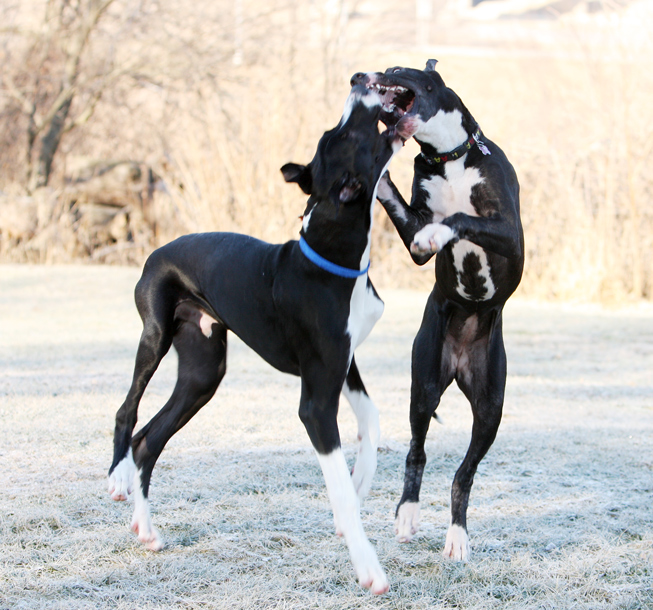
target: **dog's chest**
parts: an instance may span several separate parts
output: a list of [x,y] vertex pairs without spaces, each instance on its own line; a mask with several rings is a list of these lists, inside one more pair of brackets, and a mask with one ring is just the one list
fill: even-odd
[[[426,203],[433,214],[433,222],[440,222],[445,218],[460,212],[475,217],[480,216],[471,201],[472,188],[484,181],[477,167],[464,167],[464,158],[446,163],[444,176],[434,176],[423,180],[421,185],[427,196]],[[461,240],[452,246],[454,271],[457,282],[455,289],[458,294],[468,300],[480,301],[492,299],[496,291],[491,275],[487,255],[482,248],[466,240]]]
[[367,275],[357,278],[350,300],[350,309],[347,327],[347,332],[350,337],[350,361],[354,351],[367,337],[376,323],[380,318],[384,309],[384,303],[375,293],[371,285],[369,285]]
[[483,179],[478,169],[474,167],[464,168],[464,158],[446,163],[444,176],[432,176],[421,181],[421,187],[426,194],[426,203],[433,213],[433,222],[439,222],[445,218],[459,212],[472,216],[479,216],[471,201],[472,188],[476,185],[482,183]]

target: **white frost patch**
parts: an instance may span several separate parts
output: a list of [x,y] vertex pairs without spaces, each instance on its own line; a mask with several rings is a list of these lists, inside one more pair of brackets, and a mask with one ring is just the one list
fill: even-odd
[[458,525],[451,525],[447,533],[443,555],[446,559],[451,559],[455,561],[467,562],[469,555],[469,540],[468,535],[465,529]]
[[468,254],[472,253],[478,256],[481,266],[478,275],[486,280],[484,285],[487,290],[482,300],[488,300],[492,298],[496,292],[496,288],[492,280],[486,253],[481,247],[466,240],[461,240],[452,246],[452,251],[454,259],[454,263],[458,276],[458,284],[456,288],[457,292],[464,298],[469,299],[470,296],[465,289],[465,287],[460,281],[460,276],[463,271],[463,263],[464,259]]
[[199,321],[200,331],[209,339],[212,335],[212,325],[218,323],[217,321],[206,313],[203,311]]
[[362,500],[369,492],[377,466],[377,453],[380,437],[379,413],[377,408],[366,393],[350,390],[345,382],[342,392],[350,404],[357,418],[358,426],[359,450],[354,468],[352,472],[352,480],[358,497]]
[[399,507],[395,523],[395,533],[399,542],[406,543],[411,541],[413,535],[419,530],[420,520],[420,507],[419,502],[406,502]]
[[163,549],[164,545],[156,528],[153,526],[150,513],[148,500],[143,495],[139,470],[135,473],[133,485],[134,489],[134,511],[131,526],[132,531],[137,534],[139,541],[143,543],[148,550],[157,551]]
[[132,493],[134,476],[136,472],[136,467],[133,458],[131,446],[126,456],[119,463],[109,476],[108,481],[108,490],[112,500],[121,501],[127,501],[128,495]]
[[389,586],[386,575],[381,567],[373,547],[365,535],[360,517],[360,504],[351,479],[343,452],[340,448],[327,455],[316,453],[323,472],[336,526],[336,531],[344,536],[349,549],[350,557],[361,586],[368,588],[375,594],[381,594],[387,592]]

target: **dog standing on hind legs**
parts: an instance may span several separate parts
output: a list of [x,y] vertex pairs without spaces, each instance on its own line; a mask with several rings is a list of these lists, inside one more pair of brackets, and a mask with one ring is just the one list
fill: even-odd
[[415,137],[422,151],[415,159],[411,204],[406,203],[386,173],[379,186],[378,197],[416,263],[424,264],[436,253],[436,283],[426,305],[422,323],[413,345],[410,415],[411,442],[406,464],[403,494],[397,509],[395,526],[399,541],[408,542],[419,527],[419,495],[426,458],[424,446],[429,425],[444,391],[454,379],[470,402],[473,414],[473,427],[469,449],[454,478],[451,494],[451,520],[443,553],[445,557],[465,561],[470,555],[466,519],[468,500],[476,469],[495,439],[501,419],[506,377],[506,358],[502,335],[502,312],[504,304],[520,283],[523,267],[523,234],[519,211],[519,187],[515,171],[501,149],[485,137],[464,104],[435,71],[436,60],[429,60],[424,71],[400,67],[389,68],[385,73],[357,73],[351,82],[378,92],[384,98],[383,122],[394,127],[404,138]]
[[[147,498],[152,470],[167,441],[210,400],[225,374],[227,331],[231,330],[275,368],[301,377],[300,414],[323,471],[338,533],[344,536],[360,584],[378,595],[388,590],[388,581],[362,527],[359,507],[374,474],[379,436],[378,412],[366,392],[354,359],[354,349],[366,338],[384,308],[368,277],[372,212],[378,184],[392,157],[404,144],[393,127],[381,135],[378,129],[382,98],[364,87],[353,87],[338,127],[324,134],[309,165],[286,164],[282,169],[285,180],[297,183],[309,197],[299,240],[275,246],[247,236],[229,233],[209,233],[184,236],[155,251],[147,261],[134,295],[144,326],[138,348],[132,385],[116,416],[113,462],[109,472],[109,491],[113,499],[124,500],[133,491],[135,505],[132,528],[149,549],[158,550],[164,546],[151,521]],[[173,393],[164,407],[134,436],[138,405],[149,380],[172,344],[178,353],[178,378]],[[347,397],[358,419],[360,446],[354,471],[351,476],[341,449],[337,421],[340,391]]]

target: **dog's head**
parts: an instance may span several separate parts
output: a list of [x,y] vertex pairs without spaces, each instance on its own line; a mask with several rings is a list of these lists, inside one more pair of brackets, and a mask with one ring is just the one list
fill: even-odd
[[433,124],[428,122],[438,115],[453,115],[460,111],[459,123],[465,130],[472,131],[475,123],[457,95],[446,86],[441,76],[435,69],[438,60],[429,59],[424,70],[402,67],[391,67],[383,73],[357,73],[352,78],[352,84],[361,85],[377,92],[383,101],[383,110],[380,118],[388,126],[394,126],[401,137],[407,139],[413,136],[419,140],[429,141]]
[[297,183],[304,192],[310,196],[307,212],[318,202],[329,200],[337,211],[340,205],[371,204],[374,198],[376,185],[394,153],[402,147],[404,141],[392,126],[381,134],[378,127],[383,109],[383,99],[376,90],[359,85],[354,85],[346,102],[343,114],[337,127],[325,133],[320,140],[313,160],[307,166],[289,162],[281,168],[285,181]]

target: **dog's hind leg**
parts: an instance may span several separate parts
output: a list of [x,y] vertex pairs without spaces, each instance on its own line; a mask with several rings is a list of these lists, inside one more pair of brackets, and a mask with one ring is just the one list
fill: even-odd
[[470,444],[466,455],[454,478],[451,493],[451,523],[447,534],[443,553],[444,557],[460,561],[467,561],[469,554],[469,544],[467,531],[466,516],[469,497],[475,473],[479,464],[494,442],[501,421],[506,379],[506,358],[501,329],[501,314],[499,313],[491,331],[485,341],[480,341],[469,347],[470,351],[467,358],[468,369],[459,372],[456,378],[459,386],[470,402],[473,414],[473,424]]
[[358,496],[361,500],[368,494],[377,465],[377,452],[380,436],[379,412],[367,393],[353,357],[343,388],[342,392],[350,404],[357,418],[359,447],[356,462],[352,472],[352,479]]
[[[164,406],[132,439],[132,448],[136,469],[134,481],[134,513],[132,521],[132,528],[142,542],[152,550],[160,550],[164,545],[152,524],[148,501],[148,495],[151,476],[155,463],[169,439],[191,419],[213,396],[226,372],[226,327],[201,312],[195,319],[182,321],[174,335],[173,344],[178,354],[178,378],[171,397]],[[208,319],[212,324],[203,323]]]
[[114,448],[113,461],[109,471],[108,489],[113,500],[126,500],[132,489],[135,467],[130,446],[133,430],[137,421],[138,406],[146,387],[161,361],[168,351],[172,343],[174,322],[174,311],[168,300],[163,297],[160,287],[163,283],[153,281],[153,277],[144,275],[136,286],[136,303],[143,322],[143,328],[137,352],[132,383],[124,402],[116,414],[114,437]]
[[412,379],[410,413],[411,440],[410,447],[406,460],[403,493],[396,511],[395,532],[399,542],[409,542],[419,527],[419,497],[426,458],[424,447],[428,430],[443,393],[453,379],[453,375],[444,338],[450,315],[441,309],[436,302],[435,290],[427,302],[423,322],[414,342],[412,358]]

